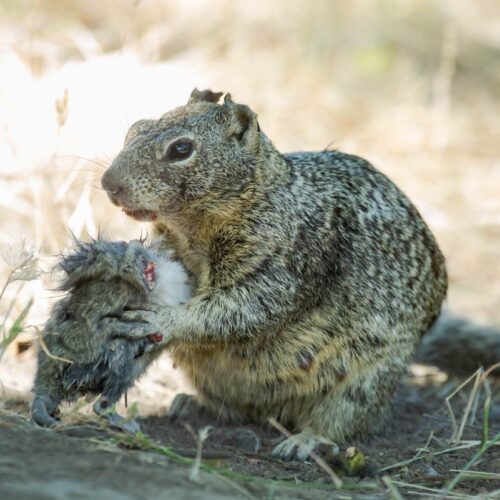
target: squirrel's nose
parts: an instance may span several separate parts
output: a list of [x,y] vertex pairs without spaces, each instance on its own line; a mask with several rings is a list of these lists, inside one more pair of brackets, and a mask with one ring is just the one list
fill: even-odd
[[103,175],[101,179],[101,184],[104,190],[111,194],[117,194],[124,189],[120,182],[119,178],[116,172],[110,167]]
[[103,188],[107,193],[113,202],[117,202],[117,197],[124,192],[124,187],[118,174],[118,172],[111,167],[104,173],[101,179],[101,184]]

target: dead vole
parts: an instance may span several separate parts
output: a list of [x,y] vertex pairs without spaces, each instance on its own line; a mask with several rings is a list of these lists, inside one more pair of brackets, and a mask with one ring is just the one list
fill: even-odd
[[80,396],[88,393],[101,395],[93,406],[95,412],[106,417],[111,424],[132,431],[139,430],[136,422],[128,422],[111,410],[113,406],[158,355],[160,351],[144,352],[147,345],[159,341],[163,336],[158,332],[138,341],[112,337],[113,317],[120,315],[125,310],[139,307],[146,308],[159,304],[177,305],[187,300],[190,294],[187,277],[183,267],[152,247],[145,246],[141,241],[119,242],[96,240],[89,243],[77,242],[75,250],[62,258],[57,267],[66,274],[58,289],[68,293],[54,305],[51,315],[42,333],[43,340],[51,356],[41,348],[38,355],[38,367],[33,389],[35,394],[31,410],[34,421],[43,426],[51,426],[57,422],[56,413],[61,401],[72,401]]

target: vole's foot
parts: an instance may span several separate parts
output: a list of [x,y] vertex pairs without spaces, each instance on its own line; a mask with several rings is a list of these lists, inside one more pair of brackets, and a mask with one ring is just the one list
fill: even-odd
[[53,416],[46,413],[42,413],[32,412],[32,418],[34,422],[38,425],[42,427],[54,427],[60,423],[61,422],[59,418]]
[[110,426],[117,429],[129,433],[134,434],[141,431],[139,423],[133,419],[127,419],[121,416],[115,412],[111,412],[101,415],[101,416],[107,420]]
[[114,411],[112,410],[112,406],[106,396],[102,396],[93,404],[93,409],[96,414],[105,419],[111,427],[130,433],[134,434],[141,431],[139,424],[133,419],[128,419],[123,417]]
[[326,447],[328,449],[328,453],[334,456],[338,454],[339,450],[338,446],[329,440],[321,436],[315,434],[310,431],[303,431],[303,432],[290,436],[274,447],[272,453],[273,457],[285,460],[295,460],[304,461],[309,457],[311,452],[315,452],[320,446],[323,455]]
[[176,395],[169,408],[167,415],[171,421],[182,420],[195,420],[206,415],[206,409],[196,400],[195,396],[182,393],[177,395]]
[[34,422],[40,426],[45,427],[53,427],[60,423],[60,419],[57,417],[58,411],[57,406],[57,402],[51,399],[49,396],[37,394],[34,399],[31,405],[31,415]]

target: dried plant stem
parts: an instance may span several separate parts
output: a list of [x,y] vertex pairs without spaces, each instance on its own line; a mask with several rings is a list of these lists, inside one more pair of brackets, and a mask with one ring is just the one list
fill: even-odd
[[434,496],[442,499],[445,498],[470,498],[470,496],[453,492],[444,492],[440,490],[411,483],[407,483],[400,481],[393,481],[393,484],[400,487],[400,488],[404,488],[426,492],[426,496]]
[[7,332],[8,333],[4,334],[0,341],[0,362],[7,348],[17,337],[24,329],[23,324],[33,304],[33,299],[30,299]]
[[[444,400],[450,416],[453,429],[452,435],[450,439],[451,443],[458,443],[462,437],[466,422],[475,396],[480,385],[481,376],[484,372],[482,368],[480,368],[462,383]],[[472,380],[474,380],[474,384],[465,409],[460,426],[458,426],[456,418],[450,403],[450,400],[466,386]]]
[[382,478],[382,482],[386,485],[389,491],[389,497],[393,500],[403,500],[403,498],[393,480],[388,476],[383,476]]
[[483,410],[483,424],[481,438],[481,446],[484,446],[486,442],[487,444],[489,432],[489,420],[491,401],[491,397],[492,397],[490,384],[487,378],[486,380],[485,378],[484,385],[486,396],[484,403]]
[[194,482],[200,483],[200,471],[202,463],[202,457],[203,445],[204,441],[208,438],[209,433],[212,428],[211,426],[207,426],[201,429],[196,433],[192,427],[188,423],[185,426],[192,436],[195,441],[197,445],[196,456],[194,461],[189,475],[189,479]]
[[73,364],[74,362],[66,358],[57,356],[51,354],[44,340],[40,330],[37,326],[33,325],[29,327],[35,329],[36,333],[37,333],[38,341],[40,346],[44,352],[49,358],[70,364]]
[[379,472],[385,472],[392,469],[405,466],[423,458],[423,454],[428,451],[428,448],[430,443],[434,437],[434,433],[432,430],[427,441],[423,448],[419,449],[414,457],[379,469]]
[[13,273],[13,271],[10,271],[4,284],[0,292],[0,300],[1,300],[8,286],[11,282],[11,278]]
[[[19,295],[21,291],[24,286],[25,282],[22,282],[14,296],[11,301],[8,307],[3,319],[2,324],[0,327],[0,332],[3,332],[5,328],[6,323],[13,309]],[[0,298],[1,300],[1,296],[0,294]],[[4,289],[5,291],[5,286]]]
[[461,472],[454,477],[448,484],[446,487],[446,491],[451,492],[458,483],[464,479],[469,470],[481,457],[488,449],[500,441],[500,432],[490,441],[484,443],[481,447],[465,465]]

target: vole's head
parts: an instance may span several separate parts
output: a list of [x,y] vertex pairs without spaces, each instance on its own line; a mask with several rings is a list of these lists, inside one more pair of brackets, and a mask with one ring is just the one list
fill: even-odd
[[98,281],[106,287],[106,282],[118,279],[124,282],[139,293],[147,293],[154,287],[156,278],[155,273],[155,256],[139,241],[124,242],[116,241],[108,241],[99,239],[89,242],[75,241],[75,249],[61,258],[57,267],[65,273],[65,277],[59,288],[66,291],[75,289],[91,281]]
[[240,195],[255,176],[255,167],[258,162],[262,144],[266,139],[260,131],[256,115],[248,106],[232,102],[229,94],[225,95],[224,104],[217,104],[223,93],[215,93],[209,90],[199,91],[195,88],[187,104],[168,112],[156,120],[141,120],[130,127],[122,150],[102,177],[102,185],[113,203],[122,207],[127,214],[139,220],[152,220],[174,216],[189,208],[214,205]]

